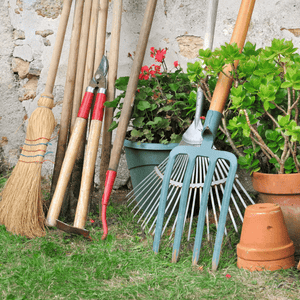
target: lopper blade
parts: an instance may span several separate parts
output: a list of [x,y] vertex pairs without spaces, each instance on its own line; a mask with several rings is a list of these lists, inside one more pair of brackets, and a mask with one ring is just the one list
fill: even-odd
[[89,84],[90,87],[94,88],[98,87],[102,87],[105,88],[106,86],[106,77],[108,70],[108,61],[106,57],[106,56],[103,55],[102,59],[99,66],[96,71],[93,78],[91,80]]

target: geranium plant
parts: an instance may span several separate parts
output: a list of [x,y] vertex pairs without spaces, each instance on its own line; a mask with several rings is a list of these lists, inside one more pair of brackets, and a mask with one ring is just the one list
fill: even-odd
[[[172,71],[168,71],[165,61],[167,49],[157,49],[150,47],[150,56],[157,62],[149,66],[142,66],[137,89],[135,96],[134,105],[131,117],[131,125],[128,130],[127,135],[127,139],[136,142],[159,143],[165,144],[170,143],[175,143],[181,140],[182,135],[191,123],[192,112],[188,109],[190,105],[189,100],[189,94],[193,87],[186,73],[185,74],[176,60]],[[119,109],[110,128],[112,130],[117,127],[123,104],[122,100],[125,96],[128,83],[130,77],[121,77],[116,80],[115,86],[121,93],[114,101],[104,104],[107,106]]]
[[[231,74],[233,81],[228,103],[224,111],[221,129],[225,141],[230,144],[233,150],[237,154],[240,166],[252,172],[257,171],[278,174],[300,172],[300,151],[299,147],[300,137],[299,114],[300,84],[300,56],[296,51],[291,41],[274,39],[271,46],[256,50],[256,46],[248,42],[241,53],[236,45],[227,44],[214,51],[206,50],[199,50],[201,60],[187,66],[190,80],[200,85],[208,101],[210,101],[219,73],[223,71],[225,64],[229,64],[233,67]],[[235,60],[239,60],[238,66],[233,65]]]

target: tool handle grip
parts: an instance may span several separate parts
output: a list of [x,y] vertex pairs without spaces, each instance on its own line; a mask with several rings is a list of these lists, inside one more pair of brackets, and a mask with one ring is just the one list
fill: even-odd
[[89,91],[86,91],[82,100],[81,106],[80,106],[77,117],[78,117],[82,118],[87,119],[88,117],[92,102],[94,96],[93,92]]
[[94,107],[92,116],[92,120],[98,120],[102,122],[103,120],[104,108],[104,104],[106,100],[106,98],[105,89],[100,89],[97,94]]
[[102,199],[102,215],[103,233],[102,240],[103,240],[107,237],[108,231],[106,216],[106,209],[108,205],[109,200],[112,190],[117,173],[117,172],[112,170],[108,170],[106,174],[105,186],[104,193]]
[[[255,0],[242,0],[240,8],[235,26],[230,43],[236,43],[239,48],[241,53],[245,41],[249,25],[255,2]],[[212,97],[211,104],[209,109],[222,113],[226,103],[232,83],[232,78],[230,74],[231,70],[232,69],[230,65],[226,65],[223,72],[227,75],[220,73],[218,81]],[[238,62],[237,60],[234,65],[237,66]]]

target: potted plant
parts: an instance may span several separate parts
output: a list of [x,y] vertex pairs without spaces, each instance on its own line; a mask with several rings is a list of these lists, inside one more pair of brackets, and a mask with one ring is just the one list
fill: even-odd
[[[132,183],[134,187],[152,171],[154,166],[159,165],[168,155],[170,151],[180,142],[182,135],[191,123],[193,113],[190,109],[189,95],[191,90],[195,89],[191,83],[187,75],[180,66],[176,60],[174,63],[174,70],[168,71],[165,59],[167,48],[163,49],[157,49],[150,47],[150,56],[157,62],[149,66],[143,66],[140,75],[131,117],[131,123],[128,129],[127,136],[124,144],[125,148],[128,167],[131,175]],[[114,129],[118,126],[118,120],[121,114],[122,106],[122,100],[125,96],[129,78],[129,76],[121,77],[116,80],[115,86],[121,93],[114,101],[104,103],[108,107],[113,107],[118,110],[110,127],[110,131]]]
[[[241,53],[236,45],[226,44],[213,52],[209,50],[199,50],[201,61],[188,65],[188,72],[190,80],[200,85],[209,102],[219,73],[223,71],[225,64],[229,64],[233,67],[231,74],[233,81],[228,103],[223,113],[220,139],[230,146],[238,157],[238,162],[241,168],[248,170],[252,176],[253,187],[260,193],[260,198],[265,202],[277,203],[281,206],[290,235],[296,246],[296,250],[300,251],[300,237],[298,233],[300,226],[300,150],[299,146],[300,138],[299,113],[300,85],[300,56],[296,51],[291,41],[273,39],[271,46],[259,49],[248,41]],[[239,60],[239,65],[234,64],[235,60]],[[289,195],[284,199],[282,195]]]

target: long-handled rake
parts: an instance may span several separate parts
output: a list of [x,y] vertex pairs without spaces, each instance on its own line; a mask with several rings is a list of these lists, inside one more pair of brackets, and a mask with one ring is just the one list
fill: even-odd
[[[127,195],[129,206],[136,204],[131,211],[135,211],[135,216],[142,210],[144,210],[138,221],[138,223],[143,220],[142,224],[143,230],[151,222],[149,232],[154,231],[157,215],[160,194],[164,173],[168,159],[167,157],[159,166],[155,167],[152,173],[146,178]],[[220,212],[222,194],[224,191],[224,186],[229,168],[226,161],[218,161],[216,171],[211,186],[209,197],[213,214],[211,218],[208,209],[206,213],[207,235],[208,241],[210,238],[209,223],[214,222],[218,227],[218,215],[217,208]],[[187,205],[188,209],[185,215],[185,223],[188,218],[189,220],[188,241],[190,238],[195,206],[201,199],[201,195],[208,162],[207,158],[197,159],[196,169],[190,185],[190,190]],[[183,156],[178,156],[175,162],[175,166],[179,165],[178,172],[173,172],[170,183],[172,187],[169,191],[167,199],[167,207],[168,217],[164,225],[162,235],[169,224],[174,211],[177,214],[184,171],[187,166],[187,161]],[[197,93],[196,110],[195,117],[193,122],[183,136],[180,145],[194,146],[199,147],[202,142],[201,134],[203,127],[200,118],[202,113],[203,99],[203,93],[200,88]],[[250,196],[244,188],[236,176],[234,188],[235,194],[231,193],[231,197],[235,210],[241,221],[243,221],[243,215],[238,204],[240,202],[245,209],[248,202],[255,204]],[[204,43],[204,49],[208,48],[212,49],[213,38],[217,12],[218,0],[209,1],[208,13]],[[235,219],[234,213],[229,206],[229,214],[234,227],[237,233],[238,229]],[[177,221],[177,216],[176,216],[171,230],[170,239],[172,238]],[[155,217],[154,221],[151,217]]]
[[[222,113],[232,84],[232,79],[230,74],[231,66],[227,65],[224,69],[225,74],[221,73],[218,80],[206,118],[202,135],[203,139],[201,147],[179,146],[171,151],[165,171],[161,192],[153,247],[153,251],[157,253],[159,249],[168,191],[171,175],[174,170],[176,157],[179,155],[187,156],[187,165],[183,181],[180,199],[178,215],[172,254],[172,262],[176,262],[178,258],[186,211],[188,194],[192,175],[196,173],[197,159],[208,158],[209,163],[205,177],[202,193],[196,234],[193,255],[193,264],[197,264],[199,258],[209,194],[216,166],[218,160],[224,160],[229,162],[229,168],[223,198],[213,256],[212,269],[216,270],[218,266],[227,215],[229,206],[230,198],[237,167],[237,159],[233,154],[225,151],[213,150],[213,143],[222,117]],[[255,0],[243,0],[239,12],[233,34],[230,43],[236,43],[241,51],[244,44],[254,5]]]
[[[159,166],[155,167],[153,171],[127,195],[129,204],[128,206],[134,205],[132,212],[135,211],[134,217],[141,211],[143,211],[137,222],[142,222],[141,225],[144,230],[149,223],[150,227],[148,231],[154,233],[158,210],[160,193],[168,158],[166,158]],[[185,171],[187,167],[187,161],[186,156],[179,155],[175,161],[170,183],[170,187],[167,198],[166,210],[168,215],[163,227],[162,234],[164,233],[172,219],[172,214],[177,213],[170,233],[170,239],[172,238],[178,218],[178,209],[183,177]],[[210,204],[213,216],[210,216],[208,208],[206,212],[207,239],[210,240],[210,234],[209,223],[215,223],[218,227],[218,213],[221,209],[221,203],[222,195],[227,178],[229,167],[225,160],[218,160],[209,193]],[[194,214],[196,205],[201,199],[205,176],[208,164],[208,159],[204,157],[197,159],[195,168],[190,185],[187,204],[187,208],[185,214],[185,223],[189,219],[188,234],[187,239],[190,239]],[[233,189],[235,193],[231,193],[231,198],[234,208],[228,210],[230,218],[236,232],[238,232],[237,222],[235,220],[236,214],[241,222],[243,222],[243,215],[239,203],[241,203],[242,207],[246,208],[248,202],[254,205],[254,202],[241,183],[236,174]],[[198,104],[197,109],[201,106],[201,100],[202,93],[198,93],[197,100]],[[203,126],[200,121],[196,129],[202,132]],[[198,114],[196,110],[196,120]],[[227,233],[225,227],[225,235]]]

